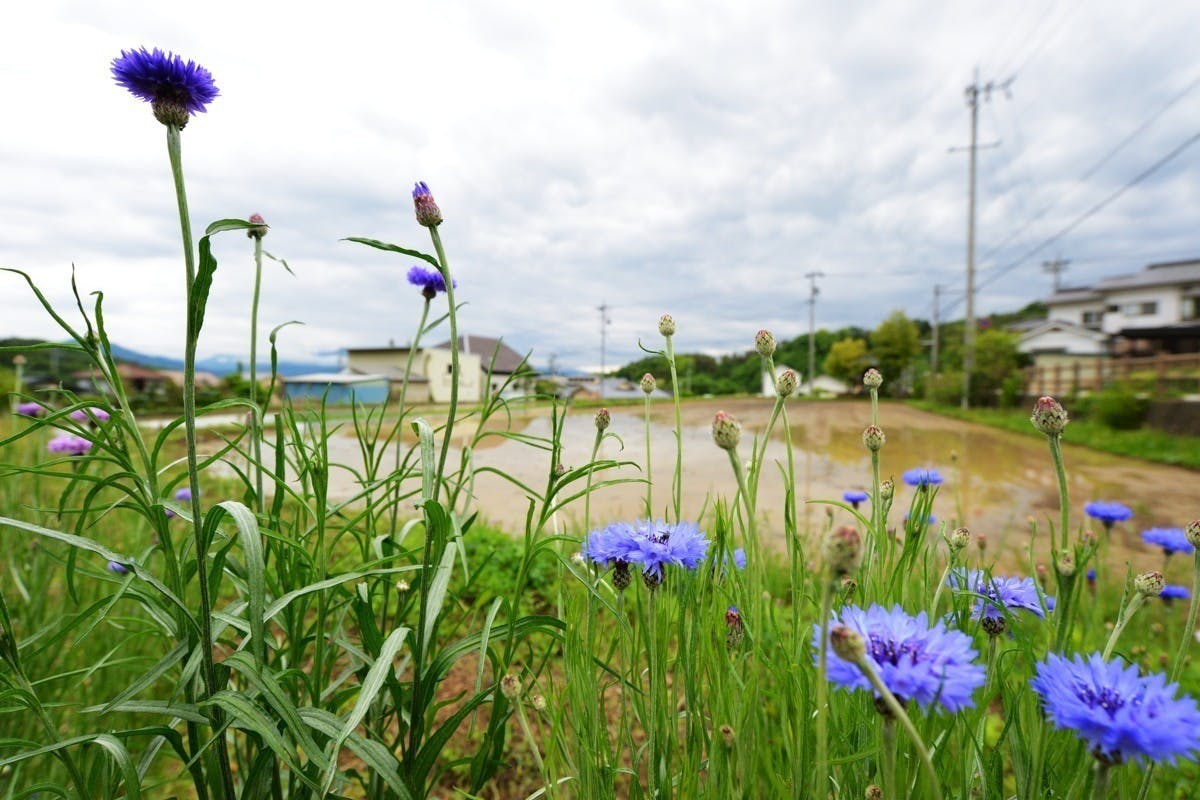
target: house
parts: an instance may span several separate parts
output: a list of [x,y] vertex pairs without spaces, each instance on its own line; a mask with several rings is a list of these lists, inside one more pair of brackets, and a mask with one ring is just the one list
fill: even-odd
[[[1046,300],[1048,320],[1070,323],[1075,333],[1081,328],[1102,333],[1108,338],[1108,351],[1117,356],[1150,355],[1160,353],[1200,353],[1200,259],[1149,264],[1139,272],[1106,278],[1088,287],[1062,288]],[[1077,344],[1082,346],[1083,338],[1076,335]]]
[[[116,367],[117,373],[127,391],[133,394],[160,397],[165,396],[174,389],[175,383],[169,373],[144,367],[130,363],[119,363]],[[82,384],[91,383],[95,391],[106,394],[110,392],[107,381],[97,373],[85,370],[74,373],[75,382]],[[183,385],[181,380],[178,385]]]
[[1073,368],[1075,364],[1085,365],[1108,356],[1109,337],[1100,330],[1059,319],[1046,319],[1025,327],[1018,332],[1018,348],[1020,352],[1032,355],[1034,367],[1054,367]]
[[[501,394],[506,397],[524,395],[533,393],[532,379],[536,376],[536,372],[528,365],[526,357],[496,338],[481,336],[464,335],[458,337],[457,341],[460,353],[475,355],[480,359],[482,373],[480,377],[482,384],[486,384],[491,394]],[[448,340],[437,345],[438,348],[448,350],[451,344]]]
[[[826,375],[820,375],[816,378],[812,387],[803,381],[802,374],[799,370],[791,370],[797,374],[798,382],[796,394],[801,395],[808,395],[811,391],[815,396],[844,395],[850,393],[850,387],[843,382]],[[775,368],[775,374],[773,378],[764,368],[762,372],[762,397],[776,397],[776,384],[779,376],[791,368],[783,364],[777,364]]]
[[386,376],[359,374],[347,371],[332,373],[313,373],[282,378],[284,395],[292,401],[303,400],[312,403],[326,403],[330,405],[352,404],[356,403],[379,404],[388,401],[389,384]]
[[[602,400],[621,400],[642,399],[647,396],[642,390],[640,381],[633,381],[620,377],[608,376],[601,379],[594,376],[588,376],[584,378],[565,382],[557,393],[558,397],[589,401]],[[661,388],[655,388],[650,395],[651,400],[671,399],[672,394]]]
[[[452,352],[447,348],[419,348],[413,357],[405,398],[406,402],[449,403],[453,373]],[[375,376],[385,379],[389,388],[385,397],[398,398],[404,381],[411,348],[386,347],[382,348],[351,348],[347,350],[346,373]],[[477,402],[481,397],[482,373],[480,356],[469,353],[459,353],[461,376],[458,396],[468,402]]]

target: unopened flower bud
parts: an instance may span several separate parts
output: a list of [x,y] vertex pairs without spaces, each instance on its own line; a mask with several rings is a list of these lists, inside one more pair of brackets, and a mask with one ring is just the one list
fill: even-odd
[[1160,572],[1151,570],[1135,576],[1133,584],[1134,589],[1137,593],[1146,597],[1153,597],[1161,595],[1165,587],[1165,581],[1164,577]]
[[1074,575],[1076,571],[1076,561],[1074,551],[1069,549],[1063,549],[1060,553],[1056,564],[1056,568],[1059,574],[1065,577],[1070,577]]
[[653,591],[663,583],[663,576],[661,571],[653,571],[644,569],[641,574],[643,582],[648,590]]
[[851,526],[841,526],[833,531],[825,541],[825,559],[834,576],[839,578],[854,572],[859,567],[862,556],[862,540],[858,530]]
[[1056,436],[1060,435],[1068,422],[1068,415],[1064,408],[1053,397],[1043,396],[1036,401],[1031,417],[1031,422],[1036,429],[1048,436]]
[[395,585],[396,589],[401,593],[409,591],[410,585],[408,581],[404,580],[398,580]]
[[510,673],[503,676],[501,680],[501,692],[507,699],[512,700],[517,698],[520,694],[522,689],[520,680],[517,676]]
[[1200,548],[1200,518],[1189,523],[1185,529],[1185,535],[1188,541],[1195,547]]
[[544,696],[540,694],[535,694],[530,697],[530,701],[535,710],[539,712],[545,712],[548,706],[547,702]]
[[1044,563],[1038,563],[1035,568],[1036,574],[1040,582],[1045,582],[1048,575],[1048,569]]
[[654,392],[657,387],[655,377],[650,373],[645,373],[641,379],[641,390],[648,395]]
[[665,337],[669,337],[674,335],[676,331],[676,324],[672,316],[668,314],[663,314],[658,323],[658,329],[661,335]]
[[17,366],[23,366],[26,362],[26,358],[21,354],[17,354],[12,358],[12,363]]
[[876,368],[870,368],[863,374],[863,384],[869,389],[877,389],[882,385],[883,379],[881,374]]
[[964,527],[958,527],[944,536],[951,553],[956,553],[962,550],[969,544],[971,536],[969,530]]
[[736,648],[740,643],[744,635],[744,625],[738,608],[734,606],[730,606],[725,615],[725,620],[727,628],[726,644],[729,649]]
[[755,337],[755,348],[759,355],[765,357],[770,357],[775,353],[777,346],[776,339],[770,331],[764,329],[758,331]]
[[880,497],[882,501],[886,502],[892,499],[894,492],[894,481],[889,478],[881,482],[880,487]]
[[128,567],[116,561],[108,561],[107,568],[110,572],[123,575],[128,573],[129,571]]
[[857,663],[865,658],[866,648],[863,638],[858,632],[844,625],[837,625],[830,632],[830,645],[836,655],[843,660],[853,663]]
[[736,737],[733,727],[727,724],[722,724],[719,729],[719,732],[723,742],[727,748],[732,748],[736,741]]
[[441,224],[443,220],[442,215],[427,184],[423,181],[419,181],[415,185],[412,193],[416,219],[420,225],[430,228],[434,228]]
[[587,562],[586,557],[580,552],[576,552],[572,554],[571,561],[577,566],[585,566]]
[[867,786],[865,793],[865,800],[883,800],[883,790],[877,785],[871,784]]
[[985,534],[977,534],[975,538],[976,542],[978,548],[981,553],[985,552],[987,547],[987,538]]
[[254,213],[249,216],[248,221],[255,224],[255,227],[247,228],[247,234],[248,238],[261,239],[267,234],[269,228],[266,224],[264,219],[261,214]]
[[864,431],[862,436],[864,445],[869,450],[873,452],[878,452],[882,447],[886,441],[885,434],[879,426],[873,425],[869,425]]
[[1091,529],[1084,529],[1080,536],[1080,542],[1085,547],[1094,547],[1097,543],[1097,539],[1094,533]]
[[848,575],[846,575],[841,577],[841,587],[847,601],[850,600],[857,589],[858,585],[856,581]]
[[712,436],[718,447],[727,450],[735,450],[740,440],[741,425],[732,415],[724,411],[717,411],[712,424]]
[[776,378],[776,392],[779,397],[785,398],[794,394],[798,386],[798,375],[792,370],[785,370]]
[[992,616],[984,615],[981,621],[981,627],[988,635],[994,637],[1003,634],[1007,628],[1007,623],[1005,617],[1001,615],[997,616]]
[[602,408],[596,413],[594,421],[596,429],[601,432],[607,429],[611,422],[611,415],[607,408]]
[[617,561],[614,566],[613,576],[612,580],[614,588],[619,591],[623,591],[631,584],[632,578],[628,563],[623,561]]

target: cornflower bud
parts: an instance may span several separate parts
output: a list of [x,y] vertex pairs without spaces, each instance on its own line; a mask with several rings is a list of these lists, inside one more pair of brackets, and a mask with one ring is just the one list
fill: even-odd
[[862,436],[864,445],[869,450],[873,452],[878,452],[882,447],[886,441],[885,434],[879,426],[873,425],[869,425],[864,431]]
[[1031,417],[1031,422],[1036,429],[1048,436],[1056,436],[1060,435],[1068,422],[1068,416],[1065,410],[1053,397],[1043,396],[1036,401]]
[[985,534],[977,534],[975,538],[976,538],[976,543],[978,548],[981,553],[985,552],[987,547],[987,538]]
[[23,366],[26,362],[26,358],[21,354],[17,354],[12,358],[12,363],[17,366]]
[[719,448],[731,451],[735,449],[740,441],[741,425],[732,415],[724,411],[717,411],[712,424],[712,437]]
[[628,588],[631,583],[632,578],[628,563],[624,561],[617,561],[614,566],[612,581],[614,588],[619,591],[623,591]]
[[859,532],[853,526],[841,526],[833,531],[826,540],[824,553],[825,559],[835,577],[839,578],[854,572],[859,567],[862,556],[862,541]]
[[865,657],[866,649],[864,640],[858,632],[844,625],[837,625],[830,632],[830,645],[837,656],[845,661],[858,664]]
[[443,219],[442,215],[427,184],[423,181],[419,181],[415,185],[412,193],[416,219],[420,225],[430,228],[435,228],[442,223]]
[[537,712],[546,712],[548,705],[544,696],[540,694],[533,694],[530,699],[532,705]]
[[870,368],[863,374],[863,384],[869,389],[877,389],[882,386],[883,379],[881,374],[876,368]]
[[981,621],[981,628],[990,636],[995,637],[1004,633],[1007,628],[1007,622],[1005,616],[1000,616],[992,617],[985,614]]
[[880,497],[882,501],[886,502],[892,499],[894,492],[894,481],[889,478],[881,482],[880,487]]
[[962,550],[969,544],[971,536],[969,530],[964,527],[960,527],[944,535],[949,549],[952,553],[956,553]]
[[516,699],[521,693],[521,681],[517,676],[510,673],[503,676],[501,680],[501,692],[507,699],[512,700]]
[[1133,582],[1134,588],[1137,593],[1146,597],[1152,597],[1161,595],[1165,587],[1165,580],[1163,576],[1160,572],[1151,570],[1140,574],[1135,577]]
[[776,339],[770,331],[763,329],[758,331],[755,337],[755,348],[759,355],[765,357],[770,357],[775,353],[777,346]]
[[398,580],[395,585],[396,589],[401,593],[409,591],[410,585],[408,581],[404,580]]
[[123,575],[128,573],[129,571],[128,567],[116,561],[107,561],[107,569],[111,572]]
[[669,337],[674,335],[676,331],[676,324],[673,318],[668,314],[663,314],[658,323],[658,329],[661,335],[665,337]]
[[1074,575],[1076,571],[1076,561],[1074,551],[1069,549],[1064,549],[1060,552],[1056,567],[1059,574],[1065,577],[1070,577]]
[[841,587],[847,601],[850,600],[857,589],[858,585],[856,581],[848,575],[846,575],[841,577]]
[[744,625],[738,608],[734,606],[730,606],[725,615],[725,620],[727,627],[727,631],[726,644],[729,649],[734,649],[740,644],[744,635]]
[[1094,533],[1091,529],[1084,529],[1080,536],[1080,543],[1085,547],[1093,547],[1097,544],[1097,539]]
[[607,429],[611,422],[611,415],[607,408],[602,408],[596,413],[594,421],[596,429],[601,432]]
[[720,726],[719,730],[722,740],[727,748],[732,748],[736,741],[736,736],[733,728],[728,724],[724,724]]
[[1200,518],[1189,523],[1185,529],[1185,535],[1188,541],[1195,547],[1200,548]]
[[792,370],[786,370],[778,376],[776,383],[776,392],[779,397],[785,398],[794,394],[798,386],[798,375]]
[[865,800],[883,800],[883,790],[878,785],[872,784],[865,789]]
[[650,373],[645,373],[641,379],[641,390],[648,395],[654,392],[657,387],[655,377]]
[[247,228],[247,237],[255,239],[262,239],[268,233],[268,228],[262,215],[257,213],[254,213],[249,216],[248,221],[255,224],[255,227]]

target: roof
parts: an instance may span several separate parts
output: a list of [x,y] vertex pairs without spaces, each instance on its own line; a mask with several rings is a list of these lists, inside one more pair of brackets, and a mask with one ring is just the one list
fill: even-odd
[[1105,278],[1088,287],[1070,287],[1061,289],[1044,301],[1047,305],[1055,305],[1103,300],[1104,294],[1122,290],[1194,283],[1200,284],[1200,258],[1150,264],[1138,272]]
[[[468,335],[460,335],[457,340],[460,351],[480,355],[484,370],[491,364],[492,373],[505,374],[511,374],[517,371],[523,364],[525,357],[498,339],[484,336]],[[440,349],[450,348],[450,339],[436,346]],[[492,360],[495,353],[494,363]]]
[[1047,305],[1052,305],[1096,301],[1102,300],[1102,295],[1091,287],[1064,287],[1057,291],[1043,302]]
[[354,384],[374,382],[387,380],[387,376],[380,374],[360,374],[348,372],[319,372],[282,378],[285,383],[343,384]]
[[1018,341],[1023,342],[1053,330],[1057,330],[1098,342],[1107,340],[1108,336],[1104,332],[1078,325],[1069,321],[1054,319],[1040,320],[1038,325],[1023,332]]

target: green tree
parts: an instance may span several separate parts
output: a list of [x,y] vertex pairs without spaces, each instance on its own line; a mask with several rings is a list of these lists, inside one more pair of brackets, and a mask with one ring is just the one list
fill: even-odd
[[1021,356],[1017,346],[1017,335],[993,328],[983,331],[976,337],[975,348],[975,368],[972,374],[971,392],[973,405],[988,405],[1005,404],[1002,396],[1007,384],[1011,384],[1014,375],[1019,376],[1021,361]]
[[905,372],[922,349],[917,325],[900,310],[896,310],[884,320],[880,324],[870,335],[870,347],[879,369],[885,380],[884,390],[890,394],[905,394],[907,385],[904,379]]
[[824,373],[852,385],[856,384],[867,366],[868,350],[866,341],[861,338],[846,338],[832,344],[823,364]]

